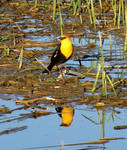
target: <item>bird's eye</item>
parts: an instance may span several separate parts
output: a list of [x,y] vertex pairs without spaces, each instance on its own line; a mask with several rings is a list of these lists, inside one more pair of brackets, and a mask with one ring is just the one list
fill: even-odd
[[63,40],[67,38],[64,36],[60,38],[62,39],[60,40]]

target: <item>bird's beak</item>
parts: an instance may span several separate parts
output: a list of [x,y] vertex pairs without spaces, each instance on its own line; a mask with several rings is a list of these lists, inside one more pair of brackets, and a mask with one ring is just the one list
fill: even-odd
[[61,36],[59,36],[58,35],[57,40],[61,40]]

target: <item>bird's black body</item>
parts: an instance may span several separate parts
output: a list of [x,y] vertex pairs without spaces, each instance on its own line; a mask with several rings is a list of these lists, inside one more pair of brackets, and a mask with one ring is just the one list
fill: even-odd
[[66,58],[63,54],[62,56],[61,50],[60,52],[61,43],[54,52],[51,58],[51,61],[48,67],[47,67],[50,72],[54,66],[57,65],[61,64],[67,61],[71,56],[67,59]]

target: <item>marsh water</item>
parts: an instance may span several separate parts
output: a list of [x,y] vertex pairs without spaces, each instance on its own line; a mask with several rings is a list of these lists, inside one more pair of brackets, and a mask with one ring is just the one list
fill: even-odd
[[[98,9],[100,2],[96,3],[96,27],[90,24],[86,4],[82,5],[82,12],[74,16],[70,7],[71,3],[68,1],[64,4],[59,1],[58,5],[61,4],[61,11],[63,23],[63,32],[71,37],[74,48],[74,53],[71,59],[66,62],[66,69],[70,71],[63,75],[63,79],[59,78],[60,71],[55,68],[52,70],[52,74],[43,74],[43,67],[48,65],[53,52],[59,43],[61,32],[59,22],[59,10],[57,7],[55,20],[52,19],[52,9],[53,1],[39,1],[35,8],[35,1],[16,1],[5,2],[1,3],[0,10],[0,149],[7,150],[40,149],[47,150],[84,150],[88,149],[115,150],[126,150],[127,144],[127,71],[127,56],[125,39],[127,39],[127,35],[126,27],[121,23],[120,27],[114,25],[113,18],[113,14],[112,9],[101,18],[101,14]],[[100,40],[102,44],[104,61],[106,92],[106,97],[102,93],[102,70],[100,69],[96,86],[96,90],[92,92],[93,86],[95,83],[102,56],[100,45]],[[65,110],[72,115],[71,121],[67,126],[63,125],[62,111],[58,110]],[[112,3],[105,2],[105,9],[110,7]]]

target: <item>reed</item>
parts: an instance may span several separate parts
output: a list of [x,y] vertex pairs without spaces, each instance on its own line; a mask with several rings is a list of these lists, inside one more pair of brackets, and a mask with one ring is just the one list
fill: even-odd
[[124,55],[126,53],[127,49],[127,6],[125,6],[125,32],[126,32],[125,36],[124,49]]
[[80,11],[81,0],[76,0],[78,1],[73,0],[73,15],[75,16],[77,13],[77,11]]
[[94,26],[95,31],[96,29],[96,20],[95,13],[94,4],[93,0],[90,0],[91,4],[91,13]]
[[[118,17],[117,21],[118,29],[120,28],[121,14],[121,0],[119,2],[119,10]],[[123,18],[123,20],[124,20],[124,19]]]
[[92,91],[93,95],[96,89],[97,83],[99,76],[100,71],[101,69],[101,65],[99,63],[97,72],[96,76],[92,89]]
[[115,97],[117,97],[117,94],[112,81],[111,80],[108,74],[106,74],[106,78],[107,78],[113,90]]
[[125,27],[127,30],[127,2],[125,0]]
[[35,0],[34,7],[35,9],[37,7],[38,1],[39,0]]
[[127,30],[126,28],[126,33],[124,45],[124,55],[126,53],[127,49]]
[[99,123],[90,118],[83,114],[81,114],[82,116],[88,120],[95,125],[98,125]]
[[13,45],[15,48],[16,44],[15,33],[13,31]]
[[89,15],[90,19],[90,23],[93,24],[92,15],[91,14],[90,5],[90,1],[89,0],[85,0],[87,1],[87,8]]
[[90,69],[89,68],[87,72],[80,77],[81,79],[85,78],[88,74],[88,73],[92,71],[94,67],[95,68],[97,65],[97,63],[93,63],[91,68]]
[[10,52],[10,50],[8,46],[6,45],[4,45],[4,48],[2,53],[2,57],[7,56],[9,56]]
[[7,40],[9,36],[5,36],[1,38],[0,41],[1,42],[6,41]]
[[101,34],[99,31],[99,37],[100,45],[100,49],[101,57],[100,62],[102,73],[102,95],[105,96],[106,96],[106,84],[105,75],[104,62],[104,57],[103,52],[102,41]]
[[116,4],[116,0],[112,0],[112,6],[114,14],[114,25],[116,25],[117,13]]
[[21,69],[23,62],[23,47],[22,47],[18,60],[19,64],[18,68]]
[[112,119],[113,122],[114,120],[114,111],[110,113],[110,115],[107,120],[107,122],[108,124],[111,119]]
[[100,7],[102,10],[102,2],[103,1],[99,0]]
[[52,17],[53,21],[55,20],[56,10],[56,0],[53,0],[53,13]]
[[124,1],[122,0],[121,1],[121,15],[123,19],[123,25],[125,25],[125,18],[124,20],[125,16],[125,11],[126,5],[124,5]]
[[97,85],[98,78],[100,73],[100,69],[101,70],[102,78],[102,96],[107,96],[107,80],[109,82],[113,90],[115,97],[117,97],[117,95],[116,91],[114,87],[114,85],[110,78],[108,74],[106,74],[104,66],[104,57],[102,43],[101,34],[99,31],[99,35],[100,47],[101,58],[98,65],[98,68],[95,80],[93,85],[92,92],[93,94],[95,92]]
[[63,34],[63,23],[61,11],[61,6],[59,4],[59,21],[60,27],[61,37]]

